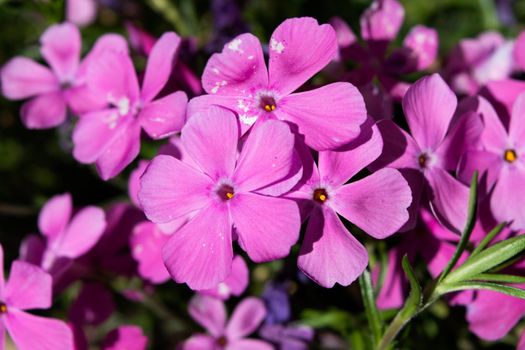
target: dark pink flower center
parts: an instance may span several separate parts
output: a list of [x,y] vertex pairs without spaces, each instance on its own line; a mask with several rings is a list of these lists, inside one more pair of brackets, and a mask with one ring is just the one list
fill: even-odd
[[221,200],[226,201],[227,201],[233,198],[235,194],[234,189],[232,186],[225,184],[223,184],[218,188],[217,193],[219,197]]
[[276,102],[273,96],[261,96],[260,99],[260,107],[266,111],[267,112],[271,112],[275,110],[276,108]]
[[512,149],[506,149],[504,153],[504,158],[508,163],[512,163],[516,161],[518,157],[516,151]]
[[426,153],[422,153],[418,158],[418,163],[420,167],[421,168],[423,169],[427,167],[428,165],[429,160],[429,156]]
[[313,198],[312,198],[314,201],[319,203],[322,204],[328,200],[328,196],[327,191],[323,188],[317,188],[319,189],[315,189],[313,193]]
[[228,343],[227,338],[224,336],[219,337],[216,341],[217,345],[221,347],[225,347]]
[[4,303],[0,303],[0,314],[4,314],[7,313],[7,305]]

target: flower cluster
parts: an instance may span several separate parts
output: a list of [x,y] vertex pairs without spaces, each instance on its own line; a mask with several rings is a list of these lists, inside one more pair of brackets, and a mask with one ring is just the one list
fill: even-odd
[[[472,177],[479,173],[478,215],[471,242],[481,244],[495,225],[506,223],[496,241],[518,236],[525,227],[525,93],[525,83],[511,75],[525,68],[525,32],[512,42],[492,31],[460,42],[441,71],[436,60],[439,42],[437,31],[419,24],[411,29],[400,47],[392,47],[404,20],[404,9],[397,0],[375,0],[360,18],[360,39],[340,17],[325,25],[310,17],[290,18],[278,25],[265,44],[248,32],[228,39],[220,52],[211,54],[202,72],[202,88],[189,64],[181,61],[186,39],[170,31],[156,38],[129,22],[130,43],[119,34],[103,34],[84,56],[80,28],[92,22],[96,15],[96,1],[67,1],[67,22],[50,26],[40,37],[40,56],[46,64],[18,55],[3,65],[0,75],[4,98],[24,101],[19,113],[24,126],[32,130],[70,125],[71,156],[81,164],[94,164],[102,181],[126,180],[129,200],[74,209],[71,193],[55,195],[40,210],[37,233],[25,237],[4,287],[1,245],[0,250],[0,331],[6,330],[18,349],[86,349],[93,341],[105,349],[146,349],[148,340],[139,326],[123,324],[97,340],[91,331],[111,318],[121,299],[146,306],[167,320],[172,314],[158,304],[157,287],[170,279],[195,291],[187,309],[190,317],[207,331],[179,339],[182,350],[306,349],[315,336],[311,326],[293,323],[289,297],[290,285],[349,286],[371,267],[379,309],[402,308],[408,292],[402,266],[403,255],[412,263],[423,260],[432,278],[440,278],[470,222],[469,187]],[[525,313],[525,301],[493,291],[467,291],[454,294],[447,302],[467,307],[466,319],[473,333],[484,339],[495,340],[505,336]],[[242,296],[249,287],[255,269],[285,258],[288,271],[268,283],[261,299],[251,295],[239,301],[228,322],[225,300]],[[31,315],[24,310],[50,308],[54,296],[69,295],[68,322]],[[386,264],[377,263],[379,241],[398,233],[396,240],[387,240]],[[523,274],[523,261],[505,266],[511,274]],[[140,146],[154,145],[155,157],[144,157]],[[455,262],[466,262],[474,252],[465,249]],[[138,56],[147,56],[143,70],[136,69]],[[350,61],[356,69],[346,69]]]

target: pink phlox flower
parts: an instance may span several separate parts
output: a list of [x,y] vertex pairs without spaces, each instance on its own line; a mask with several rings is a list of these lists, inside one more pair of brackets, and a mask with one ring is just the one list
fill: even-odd
[[266,312],[264,304],[260,299],[253,297],[245,298],[238,304],[229,321],[227,321],[226,309],[223,302],[214,298],[202,295],[196,295],[190,302],[188,310],[191,317],[199,324],[206,329],[207,334],[198,334],[194,335],[183,343],[182,350],[196,350],[200,349],[215,350],[241,350],[245,349],[256,350],[270,350],[274,349],[272,345],[262,340],[248,338],[246,337],[256,330],[264,319]]
[[382,154],[370,168],[374,170],[386,166],[400,169],[408,180],[412,189],[414,200],[411,209],[411,219],[404,229],[414,228],[420,202],[424,200],[423,204],[429,201],[432,209],[437,218],[449,227],[459,232],[465,226],[468,203],[469,188],[449,173],[456,171],[462,155],[471,149],[477,149],[483,126],[478,114],[472,112],[454,117],[457,104],[456,96],[438,74],[433,74],[419,80],[411,86],[403,99],[403,108],[411,135],[389,120],[384,120],[377,123],[385,144]]
[[366,112],[362,96],[352,84],[340,82],[326,85],[315,90],[293,93],[309,79],[329,63],[336,54],[337,46],[335,32],[329,24],[319,25],[315,19],[307,17],[287,19],[277,27],[270,38],[269,47],[269,66],[267,70],[260,41],[251,34],[241,34],[225,45],[221,53],[214,54],[207,63],[202,78],[203,88],[209,94],[192,99],[188,106],[188,116],[209,105],[218,105],[228,108],[236,113],[243,133],[247,130],[258,120],[276,119],[286,121],[293,125],[292,129],[302,136],[307,145],[317,150],[333,149],[346,143],[358,136],[360,124],[365,121]]
[[[288,255],[291,247],[298,239],[300,223],[299,212],[296,204],[292,200],[275,197],[289,190],[298,180],[302,169],[295,163],[294,137],[286,123],[274,120],[257,124],[243,143],[242,150],[238,152],[240,130],[234,114],[229,110],[219,107],[212,107],[190,117],[182,131],[182,146],[192,159],[191,164],[166,155],[160,155],[153,159],[142,178],[138,197],[147,217],[155,223],[163,223],[192,214],[192,218],[172,235],[163,249],[164,262],[176,282],[185,283],[197,290],[214,288],[230,274],[233,257],[232,241],[237,239],[239,244],[255,262],[274,260]],[[285,181],[287,186],[280,186],[281,181],[296,177],[295,182]]]
[[[361,44],[351,28],[341,19],[337,17],[330,20],[337,33],[339,49],[339,61],[353,61],[359,64],[358,68],[347,73],[344,79],[358,86],[365,98],[366,105],[370,115],[376,120],[392,118],[392,100],[400,101],[411,84],[402,81],[402,75],[425,70],[435,62],[439,44],[437,31],[422,25],[418,25],[412,28],[405,38],[401,47],[388,51],[391,42],[396,38],[404,20],[404,8],[397,0],[375,0],[366,11],[362,14],[360,22],[361,34],[365,44]],[[385,101],[382,109],[375,102],[379,98]],[[373,95],[364,93],[371,91],[371,86],[374,86]],[[372,84],[374,79],[378,79],[379,85]]]
[[155,139],[167,137],[179,131],[184,123],[187,98],[184,92],[178,91],[163,97],[155,99],[168,80],[181,39],[172,31],[163,35],[155,45],[148,59],[144,78],[141,88],[131,59],[128,54],[105,50],[88,66],[87,84],[91,90],[104,95],[109,107],[82,115],[73,132],[73,156],[82,163],[95,163],[102,178],[106,180],[117,175],[137,156],[140,148],[140,133],[143,128],[149,136]]
[[345,227],[338,214],[345,218],[376,239],[383,239],[396,232],[409,218],[407,209],[412,201],[411,190],[406,181],[398,170],[390,168],[382,169],[360,180],[348,183],[346,182],[380,156],[383,145],[379,131],[370,119],[363,127],[360,136],[349,144],[335,151],[319,152],[318,165],[314,163],[311,155],[307,149],[302,152],[304,172],[310,175],[286,196],[297,199],[301,207],[304,219],[309,217],[304,240],[298,257],[298,267],[308,276],[320,285],[329,288],[336,283],[346,286],[353,282],[363,271],[368,263],[368,255],[366,250]]
[[129,325],[123,325],[111,331],[105,338],[102,346],[102,350],[146,350],[148,347],[148,339],[139,326]]
[[96,20],[97,12],[97,0],[66,0],[66,15],[67,21],[72,23],[80,27],[84,27],[89,25]]
[[42,268],[57,277],[65,271],[74,260],[85,254],[95,246],[106,228],[106,219],[104,211],[100,208],[93,206],[89,206],[79,210],[73,215],[72,197],[68,192],[61,195],[57,195],[48,200],[41,210],[38,219],[38,226],[43,237],[36,235],[28,236],[23,242],[21,248],[21,258]]
[[515,204],[520,203],[525,194],[525,92],[517,98],[514,104],[508,127],[505,126],[495,110],[488,101],[481,97],[477,97],[465,102],[471,105],[471,109],[480,114],[485,125],[481,139],[481,146],[466,153],[460,165],[460,176],[467,179],[476,169],[484,175],[483,179],[486,180],[486,191],[491,193],[490,205],[492,213],[499,222],[510,222],[511,227],[516,230],[525,229],[525,206]]
[[81,37],[78,28],[70,22],[51,26],[42,35],[40,39],[40,50],[42,57],[49,63],[50,68],[25,57],[15,57],[4,65],[1,72],[2,92],[7,99],[20,100],[31,99],[22,106],[21,113],[22,121],[26,127],[34,129],[52,128],[62,124],[66,119],[68,106],[76,113],[82,113],[104,107],[104,97],[86,88],[87,67],[95,58],[99,54],[104,51],[127,52],[127,43],[121,36],[113,34],[107,34],[98,39],[90,53],[81,62]]
[[0,244],[0,340],[3,348],[5,337],[5,331],[7,331],[17,348],[21,350],[49,349],[64,350],[74,350],[72,331],[66,323],[55,319],[32,315],[25,311],[29,309],[49,309],[52,302],[52,277],[42,269],[26,262],[17,260],[12,263],[8,281],[4,283],[3,254],[3,249]]

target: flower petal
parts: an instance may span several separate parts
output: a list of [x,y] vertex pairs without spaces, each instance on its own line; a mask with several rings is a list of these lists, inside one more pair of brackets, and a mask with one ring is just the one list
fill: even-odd
[[221,53],[217,53],[211,56],[204,70],[202,77],[202,82],[204,90],[209,94],[232,95],[241,95],[252,92],[257,89],[266,88],[268,83],[268,76],[260,42],[254,35],[248,33],[239,35],[225,45]]
[[361,35],[371,49],[379,56],[383,55],[389,43],[396,37],[404,19],[404,7],[396,0],[375,0],[362,15],[360,21]]
[[231,177],[235,166],[239,133],[238,125],[234,115],[226,109],[219,107],[211,107],[191,117],[184,126],[181,136],[183,147],[193,160],[199,165],[203,172],[215,180],[225,177]]
[[22,121],[27,128],[32,129],[43,129],[52,128],[61,125],[66,119],[66,101],[62,92],[60,90],[55,92],[45,93],[35,97],[29,101],[23,104],[20,112]]
[[59,82],[53,73],[46,67],[30,59],[23,57],[15,57],[6,63],[2,68],[1,72],[2,92],[6,98],[14,100],[24,99],[30,97],[44,93],[58,91],[60,88]]
[[499,177],[493,191],[490,205],[494,217],[500,222],[505,221],[510,222],[512,221],[511,227],[515,230],[521,230],[525,229],[525,206],[516,204],[521,202],[525,193],[525,171],[511,165],[505,164],[499,174]]
[[72,82],[75,78],[79,64],[82,45],[80,32],[76,26],[70,23],[63,23],[50,26],[43,34],[40,39],[41,49],[41,53],[44,58],[49,64],[61,82]]
[[466,224],[469,193],[469,188],[457,180],[444,170],[436,167],[425,172],[425,177],[429,182],[431,190],[429,194],[431,206],[434,213],[440,222],[448,228],[456,232],[461,232]]
[[286,123],[274,120],[268,120],[258,124],[253,128],[244,145],[238,159],[233,178],[233,181],[237,186],[236,190],[244,192],[253,191],[281,181],[295,169],[297,164],[294,161],[294,136]]
[[299,209],[294,201],[286,199],[269,197],[248,193],[243,193],[235,196],[230,204],[232,219],[238,235],[240,245],[248,254],[251,259],[256,262],[270,261],[287,256],[289,254],[291,246],[296,243],[299,237],[300,223]]
[[69,313],[69,317],[74,324],[79,325],[90,325],[97,326],[101,324],[110,317],[115,310],[115,304],[111,292],[102,285],[95,282],[85,282],[82,286],[75,300],[71,305]]
[[525,111],[525,92],[518,96],[516,100],[513,105],[512,113],[509,128],[509,141],[516,147],[525,148],[525,123],[524,119]]
[[437,74],[433,74],[419,80],[410,87],[403,99],[403,107],[412,135],[422,149],[428,149],[435,150],[442,142],[446,134],[457,106],[457,98],[442,78]]
[[137,326],[121,326],[114,330],[109,333],[106,337],[103,344],[103,350],[146,350],[148,347],[148,339],[143,333],[141,328]]
[[380,170],[361,180],[345,185],[338,189],[331,205],[337,212],[370,235],[378,239],[383,239],[394,233],[408,221],[409,217],[407,209],[410,205],[412,201],[412,194],[407,182],[398,170],[389,168],[385,168]]
[[40,268],[31,264],[17,260],[12,263],[8,281],[5,286],[4,297],[5,295],[5,303],[10,307],[20,309],[45,309],[51,307],[52,289],[52,279],[50,275]]
[[165,264],[174,280],[178,283],[187,283],[189,287],[195,290],[208,289],[214,287],[227,278],[230,273],[233,256],[231,225],[227,208],[223,203],[213,203],[199,211],[189,222],[172,235],[164,247],[162,253]]
[[246,337],[257,329],[266,316],[266,309],[262,300],[254,297],[249,297],[242,300],[235,309],[226,327],[226,335],[230,341]]
[[223,302],[214,298],[197,294],[189,301],[188,312],[192,318],[209,332],[212,336],[216,337],[223,334],[226,324],[226,309]]
[[130,239],[130,246],[133,257],[138,263],[138,271],[140,276],[154,284],[158,284],[168,281],[170,276],[163,262],[161,253],[164,245],[168,240],[170,235],[161,232],[155,224],[148,221],[139,223],[134,229]]
[[183,91],[178,91],[147,104],[140,112],[138,117],[142,126],[149,136],[155,139],[165,138],[181,130],[185,122],[186,105],[188,100],[186,95]]
[[227,300],[231,295],[240,296],[246,289],[249,283],[249,269],[241,256],[238,255],[233,258],[231,273],[225,280],[212,289],[200,290],[199,293],[211,296],[223,300]]
[[97,4],[96,0],[66,0],[66,15],[67,21],[71,22],[80,27],[83,27],[88,25],[95,21],[97,14]]
[[121,127],[123,129],[104,152],[99,157],[96,162],[98,172],[103,180],[107,180],[117,175],[136,158],[140,150],[140,127],[134,120]]
[[173,32],[166,32],[158,39],[148,57],[144,78],[142,85],[141,97],[142,101],[147,102],[152,101],[158,94],[166,84],[171,74],[177,52],[180,46],[181,38]]
[[412,70],[418,71],[426,69],[434,63],[436,59],[439,42],[437,30],[421,25],[417,25],[412,28],[406,37],[403,42],[403,46],[409,49],[410,55],[414,63]]
[[141,188],[139,191],[139,200],[146,215],[150,220],[156,223],[165,223],[199,209],[205,207],[209,200],[209,194],[207,189],[211,187],[212,183],[210,179],[205,175],[175,158],[167,155],[159,155],[153,159],[146,171],[141,179]]
[[360,131],[360,125],[366,121],[367,114],[363,98],[357,89],[351,83],[333,83],[314,90],[289,95],[279,101],[276,112],[278,118],[295,124],[299,134],[304,135],[304,140],[307,145],[316,150],[324,150],[333,149],[343,145],[357,137]]
[[300,250],[298,261],[298,267],[308,276],[317,283],[326,288],[331,288],[336,283],[346,286],[352,283],[364,270],[368,263],[368,256],[365,247],[358,242],[346,229],[336,214],[332,209],[326,208],[321,209],[317,208],[311,216],[306,231],[305,237]]
[[202,334],[197,334],[192,336],[188,339],[182,344],[182,350],[220,350],[217,344],[216,339],[210,336]]
[[18,350],[52,349],[55,350],[69,350],[74,349],[73,335],[70,327],[64,322],[54,319],[35,316],[25,312],[17,310],[10,310],[5,317],[5,325]]
[[523,70],[525,70],[525,31],[522,31],[518,37],[516,39],[514,43],[513,55],[516,62],[521,68]]
[[57,195],[48,200],[42,208],[39,214],[38,221],[38,225],[40,232],[50,240],[52,240],[58,236],[66,227],[70,219],[72,210],[72,199],[70,193],[66,193],[61,195]]
[[269,85],[271,89],[275,89],[283,96],[296,90],[315,74],[325,67],[337,55],[337,39],[334,29],[328,24],[319,25],[316,19],[309,17],[287,19],[278,26],[272,34],[269,45]]
[[379,157],[383,148],[383,143],[378,128],[374,125],[373,121],[369,118],[366,123],[361,126],[362,130],[358,137],[349,143],[334,151],[319,152],[319,159],[318,163],[320,176],[325,181],[330,181],[331,187],[337,187],[342,185],[372,162]]
[[81,256],[87,252],[96,244],[103,233],[106,227],[105,213],[101,208],[90,206],[84,208],[75,215],[72,219],[63,235],[60,235],[57,245],[53,247],[54,252],[56,256],[72,258],[76,258]]
[[505,162],[501,156],[487,151],[469,151],[464,154],[458,166],[458,178],[464,183],[470,183],[475,170],[478,171],[480,180],[485,173],[486,174],[487,190],[490,190],[499,177],[500,172]]
[[230,345],[232,349],[239,350],[273,350],[274,346],[267,342],[262,340],[256,339],[255,339],[244,338],[233,341],[232,341]]

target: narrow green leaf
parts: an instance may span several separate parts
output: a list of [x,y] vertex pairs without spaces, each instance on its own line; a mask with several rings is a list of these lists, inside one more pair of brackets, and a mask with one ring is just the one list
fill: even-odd
[[367,268],[359,278],[359,283],[364,305],[366,315],[372,335],[372,339],[374,347],[382,336],[382,321],[378,310],[376,305],[374,293],[370,275],[370,274]]
[[444,279],[456,265],[463,252],[466,248],[475,225],[476,220],[477,204],[477,195],[478,177],[478,173],[479,172],[475,171],[471,180],[469,199],[468,205],[467,220],[466,224],[461,236],[460,241],[457,246],[453,256],[441,274],[438,280],[438,283]]
[[438,291],[441,295],[449,293],[454,292],[465,290],[488,290],[498,292],[523,299],[525,299],[525,290],[510,286],[502,285],[494,283],[486,282],[482,282],[464,281],[451,284],[443,284],[438,287]]
[[480,252],[498,235],[503,229],[506,225],[506,221],[498,225],[489,232],[473,251],[470,256],[469,258],[470,258],[476,255]]
[[474,281],[479,281],[498,282],[505,283],[518,284],[525,283],[525,276],[520,276],[504,274],[483,273],[470,278],[467,280]]
[[451,272],[443,281],[449,284],[452,282],[458,282],[463,280],[470,279],[474,276],[487,271],[510,259],[525,250],[525,235],[521,235],[500,242],[484,250],[465,262],[462,266]]
[[405,255],[402,260],[402,266],[406,276],[408,278],[410,285],[410,290],[408,298],[407,298],[403,307],[399,313],[401,318],[406,319],[412,317],[419,309],[421,305],[422,301],[422,291],[418,281],[415,276],[407,256]]

